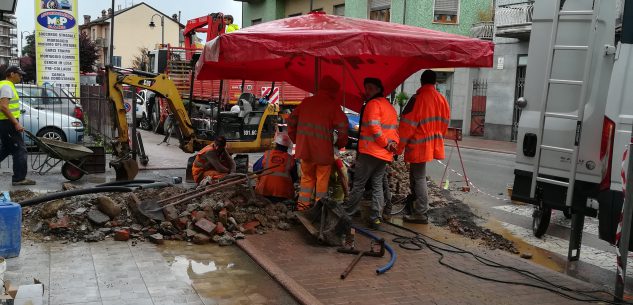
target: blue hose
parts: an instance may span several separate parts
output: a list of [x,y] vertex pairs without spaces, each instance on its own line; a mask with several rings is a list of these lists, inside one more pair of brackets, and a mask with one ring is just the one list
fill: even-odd
[[[397,256],[395,252],[392,247],[391,247],[385,242],[384,244],[385,248],[390,255],[390,259],[388,263],[385,265],[376,269],[376,273],[379,275],[384,273],[390,269],[391,269],[394,264],[396,260]],[[376,241],[382,239],[377,236],[363,228],[352,225],[353,228],[358,231],[362,234]]]

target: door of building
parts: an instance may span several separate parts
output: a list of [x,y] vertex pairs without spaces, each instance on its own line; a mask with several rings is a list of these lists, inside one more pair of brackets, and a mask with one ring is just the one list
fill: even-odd
[[471,117],[470,136],[483,136],[484,134],[485,119],[486,109],[486,100],[487,82],[484,80],[475,80],[473,82]]

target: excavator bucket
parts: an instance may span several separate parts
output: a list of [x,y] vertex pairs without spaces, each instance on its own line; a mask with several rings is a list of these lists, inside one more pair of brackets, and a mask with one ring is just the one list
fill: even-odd
[[139,168],[137,161],[133,159],[127,159],[121,160],[111,161],[110,166],[114,168],[116,176],[116,181],[120,181],[133,180],[136,176],[138,174]]

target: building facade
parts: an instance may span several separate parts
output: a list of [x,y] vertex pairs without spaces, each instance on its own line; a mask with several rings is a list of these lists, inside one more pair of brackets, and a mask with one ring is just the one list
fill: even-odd
[[[10,14],[4,14],[4,20],[0,20],[0,65],[16,64],[18,56],[17,26],[17,24],[15,16]],[[7,22],[3,21],[6,20]]]
[[[181,31],[185,27],[178,20],[177,15],[170,17],[143,2],[124,9],[115,11],[114,16],[114,60],[113,65],[124,67],[131,67],[134,57],[138,55],[142,48],[153,49],[162,42],[164,30],[164,43],[174,46],[180,46],[182,39]],[[89,15],[84,15],[84,22],[80,27],[81,32],[87,34],[90,38],[99,48],[100,52],[97,66],[104,67],[108,62],[108,58],[110,42],[110,22],[113,14],[108,10],[103,10],[101,16],[93,20]],[[161,17],[164,21],[164,29],[161,25]],[[149,27],[150,21],[154,23],[154,27]]]

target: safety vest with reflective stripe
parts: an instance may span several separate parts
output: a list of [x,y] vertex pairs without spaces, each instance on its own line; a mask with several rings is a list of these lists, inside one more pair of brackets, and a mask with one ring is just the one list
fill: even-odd
[[[18,93],[14,85],[11,81],[7,80],[3,80],[1,81],[0,82],[0,89],[5,86],[9,86],[12,90],[13,94],[13,98],[9,100],[9,102],[8,106],[9,110],[17,120],[20,116],[21,112],[20,111],[19,98]],[[7,120],[8,118],[4,113],[0,112],[0,120]]]
[[288,120],[288,134],[293,142],[296,143],[295,154],[295,158],[303,160],[319,165],[331,165],[334,160],[332,152],[333,138],[333,134],[335,130],[339,133],[336,144],[337,148],[343,148],[347,144],[349,123],[339,104],[328,96],[325,92],[319,91],[315,96],[309,97],[304,99],[299,106],[294,109]]
[[[211,169],[207,169],[207,164],[206,166],[207,161],[201,156],[203,156],[208,153],[214,152],[216,149],[212,143],[208,145],[201,150],[196,154],[196,157],[192,166],[192,174],[194,179],[202,173],[207,170],[213,170]],[[231,165],[227,158],[231,157],[224,154],[222,154],[219,156],[221,164],[230,169]]]
[[387,99],[383,97],[378,97],[367,102],[363,111],[360,130],[361,130],[358,147],[359,152],[365,154],[390,162],[393,161],[393,153],[386,149],[387,144],[391,141],[399,143],[398,128],[398,121],[397,114],[393,106],[389,103]]
[[413,105],[407,105],[403,114],[400,120],[399,128],[400,142],[398,146],[398,154],[405,152],[404,158],[406,162],[413,163],[421,163],[430,161],[434,159],[440,160],[445,158],[443,137],[446,133],[448,128],[450,117],[450,112],[448,104],[445,98],[436,90],[434,85],[424,85],[417,91],[415,99],[412,99]]
[[264,153],[262,164],[263,168],[276,167],[269,170],[270,174],[260,177],[256,187],[256,192],[261,195],[291,199],[294,199],[294,186],[290,172],[292,171],[295,163],[294,157],[285,152],[277,150],[269,150]]

